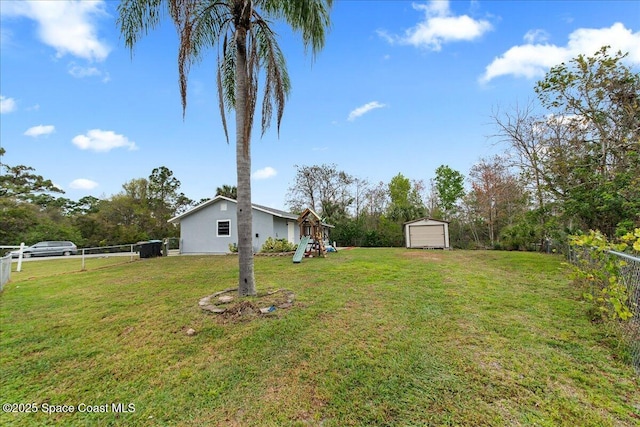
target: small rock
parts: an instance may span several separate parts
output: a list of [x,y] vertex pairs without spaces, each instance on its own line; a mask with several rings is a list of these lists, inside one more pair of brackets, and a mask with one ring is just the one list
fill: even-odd
[[246,307],[241,307],[238,313],[242,316],[248,316],[255,315],[256,312],[255,311],[253,307],[249,306],[244,306]]
[[203,307],[209,305],[210,305],[210,301],[211,297],[209,296],[202,298],[199,302],[199,306]]
[[211,304],[206,306],[201,306],[202,309],[214,313],[218,314],[226,312],[226,309],[222,308],[219,308]]
[[222,303],[227,303],[231,302],[234,298],[233,296],[226,295],[228,296],[221,296],[219,297],[219,301]]
[[193,336],[197,333],[196,332],[193,328],[189,328],[188,330],[187,328],[186,335],[189,336]]

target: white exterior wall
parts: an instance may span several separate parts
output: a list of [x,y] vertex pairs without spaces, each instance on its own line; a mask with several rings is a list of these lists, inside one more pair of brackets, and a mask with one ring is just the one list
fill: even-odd
[[[185,217],[181,219],[180,224],[181,231],[180,238],[180,247],[181,253],[190,254],[204,253],[219,254],[229,253],[229,244],[238,242],[237,233],[236,204],[222,200],[206,207],[191,215]],[[230,220],[230,236],[226,237],[217,236],[217,222],[220,220]],[[226,210],[222,209],[226,204]]]
[[[203,207],[189,215],[180,218],[180,252],[184,254],[224,254],[229,253],[229,244],[238,243],[237,228],[236,203],[224,200],[219,200],[214,203]],[[268,237],[279,239],[288,239],[288,223],[296,223],[295,219],[282,218],[254,208],[252,212],[252,229],[253,237],[252,245],[254,252],[258,252]],[[230,224],[230,236],[217,236],[217,223],[222,220],[228,220]],[[300,238],[297,225],[294,229],[294,243],[298,242]]]
[[254,209],[253,208],[252,215],[253,248],[254,253],[259,252],[264,243],[268,237],[274,237],[274,219],[273,215]]
[[[296,220],[277,217],[273,217],[273,238],[278,239],[285,239],[289,241],[289,243],[296,244],[300,241],[299,228]],[[290,227],[293,232],[292,236],[289,235]]]

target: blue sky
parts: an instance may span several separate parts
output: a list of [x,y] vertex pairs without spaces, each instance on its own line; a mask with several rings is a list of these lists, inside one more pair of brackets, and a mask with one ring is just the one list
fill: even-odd
[[[253,202],[285,209],[286,192],[295,178],[295,165],[334,163],[342,170],[375,184],[401,173],[412,179],[430,181],[439,165],[446,164],[466,175],[474,163],[501,150],[489,136],[496,133],[489,116],[495,108],[506,109],[534,98],[533,84],[552,66],[581,54],[591,54],[606,44],[629,53],[628,64],[640,69],[640,1],[394,1],[336,0],[332,13],[332,27],[323,50],[314,60],[304,52],[299,36],[276,24],[292,81],[292,92],[285,109],[279,137],[274,127],[262,139],[255,128],[253,144]],[[189,80],[188,107],[183,120],[177,76],[177,36],[170,21],[141,40],[133,55],[126,49],[116,27],[117,1],[47,1],[25,2],[2,0],[0,4],[1,30],[0,86],[1,145],[7,150],[3,163],[28,165],[66,191],[65,197],[76,199],[88,195],[105,198],[120,191],[123,182],[148,176],[153,168],[166,165],[182,183],[182,191],[193,200],[214,196],[215,188],[224,184],[235,185],[235,149],[233,140],[226,144],[217,105],[214,50],[202,63],[192,68]]]

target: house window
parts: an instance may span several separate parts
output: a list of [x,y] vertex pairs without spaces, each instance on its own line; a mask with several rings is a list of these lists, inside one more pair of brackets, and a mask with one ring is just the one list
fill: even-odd
[[230,220],[218,220],[217,223],[217,236],[220,237],[225,237],[230,236]]

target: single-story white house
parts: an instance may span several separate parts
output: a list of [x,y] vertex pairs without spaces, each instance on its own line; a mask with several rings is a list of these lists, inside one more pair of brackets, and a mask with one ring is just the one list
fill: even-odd
[[[221,196],[216,197],[201,204],[180,215],[170,219],[169,223],[180,225],[180,254],[221,254],[230,253],[229,245],[238,243],[237,228],[236,200]],[[252,203],[252,216],[253,246],[254,252],[258,252],[268,238],[285,239],[292,243],[297,244],[300,239],[300,232],[297,221],[297,215]]]
[[450,249],[449,230],[449,222],[427,218],[422,218],[404,223],[404,230],[406,245],[407,248],[420,248],[443,249]]

